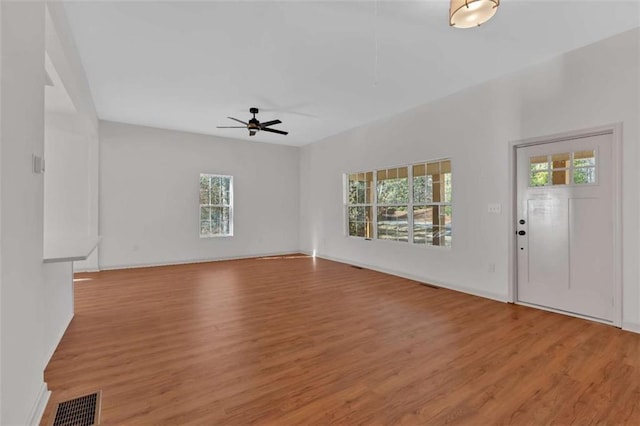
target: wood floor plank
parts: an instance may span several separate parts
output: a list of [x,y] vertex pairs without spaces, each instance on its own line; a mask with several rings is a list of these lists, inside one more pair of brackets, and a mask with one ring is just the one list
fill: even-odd
[[412,281],[325,260],[298,255],[290,256],[77,274],[75,286],[76,314],[45,372],[45,379],[53,392],[41,424],[50,425],[57,402],[102,389],[102,424],[230,425],[349,424],[385,425],[392,424],[518,424],[640,424],[640,336],[597,323],[422,285]]

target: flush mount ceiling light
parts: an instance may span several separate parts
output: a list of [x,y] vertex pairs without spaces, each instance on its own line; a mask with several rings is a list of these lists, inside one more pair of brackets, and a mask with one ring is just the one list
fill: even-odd
[[450,0],[450,16],[449,25],[458,28],[469,28],[479,26],[493,17],[500,3],[500,0]]

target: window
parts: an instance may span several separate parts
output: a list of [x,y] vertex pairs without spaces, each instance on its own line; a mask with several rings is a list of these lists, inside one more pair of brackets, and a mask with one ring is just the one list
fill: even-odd
[[[451,247],[452,241],[452,175],[450,158],[406,166],[384,169],[368,172],[349,174],[346,190],[347,223],[349,236],[405,242],[430,246]],[[591,167],[587,165],[581,167]]]
[[377,171],[376,191],[377,197],[377,238],[381,239],[408,242],[408,214],[409,194],[408,167],[401,167],[382,170]]
[[373,237],[373,220],[372,216],[373,196],[373,172],[366,173],[349,174],[348,191],[348,235],[353,236],[371,238]]
[[451,199],[451,160],[444,160],[413,165],[413,243],[420,244],[451,247],[451,218],[452,214]]
[[233,177],[220,175],[206,174],[200,174],[200,237],[233,236]]
[[530,174],[529,187],[535,187],[548,186],[592,184],[596,183],[596,152],[592,150],[569,153],[562,153],[550,155],[536,156],[530,158]]

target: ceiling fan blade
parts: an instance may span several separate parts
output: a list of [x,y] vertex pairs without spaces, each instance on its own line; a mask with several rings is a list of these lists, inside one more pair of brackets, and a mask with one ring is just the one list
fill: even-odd
[[262,131],[275,133],[285,135],[289,134],[287,133],[289,132],[273,129],[267,128],[263,128]]
[[217,128],[243,128],[243,129],[247,127],[245,126],[217,126]]
[[249,134],[250,136],[254,136],[256,133],[256,131],[252,130],[250,130]]
[[237,122],[244,124],[246,126],[248,123],[238,119],[231,117],[226,117]]
[[263,128],[269,126],[271,126],[276,124],[280,124],[283,123],[279,120],[272,120],[274,121],[270,121],[262,123],[259,125]]

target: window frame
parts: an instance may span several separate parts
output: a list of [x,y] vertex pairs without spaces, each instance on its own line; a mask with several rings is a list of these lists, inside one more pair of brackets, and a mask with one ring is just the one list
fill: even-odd
[[[344,186],[345,190],[344,189],[345,221],[345,231],[347,236],[357,238],[372,239],[376,238],[376,230],[375,226],[376,222],[375,217],[376,195],[376,177],[375,172],[357,172],[345,174]],[[365,236],[351,235],[350,230],[350,208],[355,207],[369,208],[371,211],[371,232],[369,236],[366,235],[366,219],[365,222]],[[351,176],[356,175],[365,175],[365,191],[366,189],[366,176],[368,173],[372,173],[371,187],[370,189],[373,193],[370,204],[367,202],[366,191],[364,197],[364,203],[350,203],[350,194]]]
[[[374,238],[378,240],[398,242],[411,242],[410,238],[412,237],[412,214],[409,214],[411,206],[411,201],[412,197],[411,193],[412,189],[411,180],[412,178],[409,170],[412,166],[404,165],[377,169],[373,171],[374,177],[374,193],[373,216]],[[390,170],[394,170],[398,171],[403,168],[406,169],[407,176],[401,179],[407,179],[407,203],[380,203],[379,199],[378,182],[378,173],[384,171],[385,173]],[[407,211],[407,241],[402,240],[402,239],[380,238],[378,231],[378,208],[389,208],[393,208],[402,207],[406,207]],[[400,179],[397,177],[394,179]]]
[[[229,180],[229,204],[200,204],[200,193],[198,193],[199,206],[198,213],[198,218],[199,238],[218,238],[233,237],[234,235],[234,189],[233,176],[213,173],[200,173],[199,178],[200,176],[199,183],[205,177],[210,179],[213,178],[223,178]],[[228,233],[219,233],[215,234],[211,233],[207,234],[202,234],[202,208],[213,208],[215,207],[220,208],[228,208],[229,212],[228,227]],[[211,201],[211,183],[209,183],[209,201]]]
[[[575,154],[581,152],[590,150],[583,150],[563,152],[553,152],[549,154],[529,157],[529,172],[527,184],[527,189],[537,189],[541,188],[548,189],[556,189],[572,187],[594,186],[599,184],[599,149],[593,148],[593,158],[594,164],[586,166],[575,166]],[[593,182],[579,183],[575,183],[575,170],[588,170],[593,169],[594,178]],[[560,155],[562,154],[569,154],[569,167],[564,167],[554,168],[552,159],[554,155]],[[553,184],[553,173],[557,171],[567,172],[569,177],[569,183],[557,184]],[[547,173],[547,182],[543,185],[532,185],[533,175],[537,173]],[[534,158],[540,158],[546,157],[545,163],[540,162],[536,164],[546,164],[546,168],[533,171],[531,168],[532,165],[531,160]]]
[[[446,250],[451,250],[454,244],[453,239],[453,226],[451,226],[451,241],[450,245],[436,245],[424,243],[414,243],[414,205],[437,205],[441,207],[450,207],[451,211],[451,225],[454,221],[453,195],[454,191],[454,162],[451,156],[439,158],[393,166],[375,168],[364,172],[343,173],[343,183],[344,205],[343,211],[344,217],[343,224],[345,237],[360,239],[382,241],[386,243],[406,243],[410,245],[426,247],[427,249]],[[378,238],[378,207],[387,207],[387,204],[383,205],[378,204],[378,193],[377,189],[378,177],[378,171],[403,168],[407,166],[407,173],[409,197],[407,208],[407,215],[408,237],[407,241],[401,240],[382,239]],[[372,237],[363,237],[355,235],[350,235],[349,228],[349,208],[356,205],[349,205],[349,177],[355,174],[373,172],[373,177],[374,199],[372,204],[366,204],[372,208]],[[449,161],[450,166],[451,184],[451,196],[448,202],[436,202],[414,203],[414,184],[413,167],[416,165],[434,163],[439,163]],[[403,206],[406,204],[398,204],[398,206]]]
[[[416,243],[414,239],[414,206],[437,207],[438,210],[448,207],[451,209],[451,223],[453,223],[453,160],[449,157],[411,164],[411,226],[411,240],[412,244],[430,247],[447,248],[451,248],[453,244],[453,226],[451,226],[451,241],[450,245],[442,244],[428,244],[425,236],[425,243]],[[414,199],[415,194],[413,189],[414,179],[413,166],[425,165],[425,177],[429,176],[427,167],[431,164],[437,164],[440,178],[441,180],[437,182],[441,187],[441,191],[445,192],[446,188],[444,174],[441,169],[443,162],[449,162],[449,169],[451,193],[448,201],[433,201],[433,193],[431,201],[425,199],[425,203],[416,203]],[[445,228],[444,240],[446,241],[446,225],[437,225]],[[432,216],[432,227],[434,220]],[[444,193],[441,192],[441,199]]]

